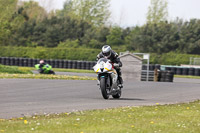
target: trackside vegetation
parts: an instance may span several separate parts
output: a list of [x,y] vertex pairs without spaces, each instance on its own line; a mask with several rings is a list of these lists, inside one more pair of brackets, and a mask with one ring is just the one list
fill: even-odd
[[50,79],[65,80],[96,80],[96,78],[83,76],[77,76],[61,75],[49,75],[45,74],[47,75],[41,74],[1,74],[0,72],[0,79]]
[[[101,50],[102,49],[98,49],[78,48],[56,48],[32,47],[13,47],[3,46],[1,47],[0,48],[0,57],[20,57],[24,58],[43,59],[54,59],[73,60],[77,60],[94,61],[96,60],[96,56]],[[150,56],[150,63],[153,64],[173,65],[188,64],[189,64],[190,60],[191,57],[200,58],[200,55],[188,54],[179,54],[175,52],[171,52],[169,53],[161,53],[163,54],[151,53]],[[118,49],[114,50],[118,53],[121,51]]]
[[31,74],[32,73],[30,69],[28,68],[21,68],[14,66],[10,66],[0,65],[0,75],[1,73],[16,74]]
[[37,115],[29,117],[14,118],[9,120],[0,119],[0,132],[10,133],[17,132],[23,132],[30,133],[34,132],[41,133],[45,132],[52,133],[58,132],[61,133],[128,133],[126,132],[133,133],[150,133],[148,132],[155,133],[161,132],[168,133],[194,133],[199,132],[200,126],[200,101],[192,102],[192,103],[169,105],[159,105],[159,103],[155,103],[155,106],[133,107],[128,107],[109,109],[88,111],[68,112],[60,114],[51,114]]
[[185,78],[196,79],[200,79],[200,76],[195,76],[183,75],[176,75],[173,77],[181,78]]
[[[34,68],[30,67],[22,67],[10,66],[0,65],[0,79],[7,79],[5,78],[14,79],[18,78],[27,79],[54,79],[71,80],[96,80],[96,78],[83,76],[77,76],[61,75],[51,75],[37,74],[33,74],[32,70],[36,70]],[[72,69],[53,69],[60,72],[67,72],[84,73],[91,73],[94,71],[88,70],[82,70],[76,69],[78,70]]]
[[98,49],[94,49],[78,48],[53,48],[35,47],[37,48],[29,47],[8,47],[4,46],[6,47],[0,47],[0,57],[18,57],[38,59],[59,59],[76,60],[82,60],[93,61],[96,59],[96,55],[102,50]]

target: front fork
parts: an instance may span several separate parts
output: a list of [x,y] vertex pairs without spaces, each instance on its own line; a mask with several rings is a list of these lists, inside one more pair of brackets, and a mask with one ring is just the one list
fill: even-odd
[[118,75],[113,73],[111,74],[112,84],[112,88],[111,86],[112,90],[117,90],[118,86],[117,81],[118,83]]
[[110,87],[112,82],[110,80],[110,76],[108,75],[97,75],[97,85],[100,85],[100,78],[105,78],[107,83],[106,84],[108,88],[112,88]]

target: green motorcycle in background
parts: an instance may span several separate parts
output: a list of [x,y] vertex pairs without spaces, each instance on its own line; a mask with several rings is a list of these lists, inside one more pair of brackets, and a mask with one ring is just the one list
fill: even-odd
[[56,73],[52,70],[52,66],[48,64],[46,64],[41,68],[40,69],[40,64],[36,64],[35,67],[37,69],[40,74],[54,74]]

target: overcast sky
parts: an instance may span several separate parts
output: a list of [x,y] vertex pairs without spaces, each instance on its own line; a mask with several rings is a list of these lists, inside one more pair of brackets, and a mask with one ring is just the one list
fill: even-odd
[[[150,5],[150,0],[111,0],[111,5],[110,9],[112,13],[112,17],[111,19],[114,23],[119,25],[123,27],[131,26],[142,25],[145,23],[146,19],[146,15],[148,10],[148,6]],[[169,4],[168,6],[169,16],[169,20],[173,20],[177,17],[182,18],[185,20],[188,20],[192,18],[196,18],[200,19],[200,0],[168,0]],[[42,1],[42,2],[44,6],[44,1],[52,1],[53,8],[60,9],[62,9],[63,5],[63,4],[65,0],[34,0],[37,1]]]

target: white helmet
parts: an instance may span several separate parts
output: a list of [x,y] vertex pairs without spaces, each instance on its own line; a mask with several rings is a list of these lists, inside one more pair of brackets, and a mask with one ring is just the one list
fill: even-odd
[[44,60],[40,60],[40,62],[38,63],[43,64],[44,62]]
[[109,58],[111,55],[111,47],[108,45],[104,45],[102,48],[102,52],[105,57]]

